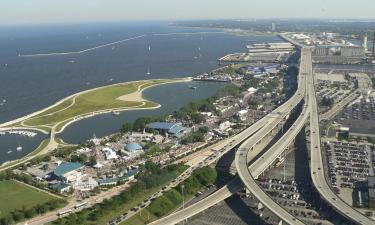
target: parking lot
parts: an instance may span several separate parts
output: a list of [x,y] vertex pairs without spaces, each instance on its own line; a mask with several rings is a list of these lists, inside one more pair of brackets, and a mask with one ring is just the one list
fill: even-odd
[[292,214],[307,224],[315,224],[319,223],[324,224],[332,224],[326,220],[329,215],[325,215],[324,213],[318,213],[312,204],[308,202],[306,198],[310,197],[307,192],[308,188],[305,183],[298,183],[294,180],[271,179],[263,178],[259,178],[258,181],[259,185],[279,204]]
[[345,108],[342,113],[341,116],[342,119],[346,119],[365,120],[375,120],[375,100],[374,96],[370,96],[365,98],[361,98],[360,101],[353,104]]
[[337,194],[349,203],[352,204],[352,191],[355,186],[356,182],[361,181],[366,181],[368,176],[374,174],[373,170],[372,161],[372,152],[370,146],[364,144],[346,143],[335,141],[325,143],[325,147],[327,155],[327,160],[329,171],[328,171],[332,187]]

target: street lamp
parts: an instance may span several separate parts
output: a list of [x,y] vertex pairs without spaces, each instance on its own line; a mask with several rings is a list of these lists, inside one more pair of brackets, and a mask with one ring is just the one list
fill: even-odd
[[[182,200],[182,207],[184,210],[184,185],[181,185]],[[185,220],[184,219],[182,224],[184,225]]]

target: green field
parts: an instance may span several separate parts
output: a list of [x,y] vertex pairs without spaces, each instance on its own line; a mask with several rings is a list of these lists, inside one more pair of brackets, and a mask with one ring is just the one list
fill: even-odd
[[6,216],[11,212],[15,210],[21,210],[23,207],[27,209],[37,205],[37,204],[41,204],[45,203],[50,200],[55,199],[54,197],[45,193],[37,191],[37,190],[22,184],[16,182],[11,180],[7,180],[3,181],[0,181],[0,218]]
[[122,95],[126,95],[137,91],[139,86],[143,89],[153,85],[167,82],[169,80],[151,80],[149,81],[143,81],[124,84],[115,85],[97,89],[77,96],[73,105],[73,98],[68,99],[56,106],[44,112],[25,121],[25,125],[30,126],[52,125],[58,123],[71,119],[77,116],[97,111],[116,108],[131,107],[137,108],[138,107],[149,107],[156,106],[157,104],[146,100],[146,105],[143,105],[142,102],[132,101],[124,101],[116,99]]

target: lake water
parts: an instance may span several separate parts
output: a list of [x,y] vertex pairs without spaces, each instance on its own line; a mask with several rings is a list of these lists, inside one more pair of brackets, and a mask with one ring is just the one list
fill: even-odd
[[[77,92],[108,84],[128,81],[159,78],[171,78],[191,76],[203,73],[218,67],[217,59],[229,53],[246,51],[245,47],[247,43],[282,42],[277,36],[237,36],[225,33],[201,33],[205,32],[216,32],[221,30],[176,27],[161,23],[103,23],[101,24],[83,24],[24,27],[0,27],[0,101],[5,98],[6,104],[0,107],[0,123],[26,115],[46,107],[63,98]],[[193,99],[203,98],[212,95],[222,84],[204,83],[195,85],[199,88],[194,91],[187,88],[187,84],[176,84],[156,87],[145,91],[145,96],[161,104],[162,108],[154,110],[143,110],[123,113],[119,116],[103,115],[80,121],[70,126],[60,135],[65,141],[79,143],[90,137],[94,132],[98,136],[106,135],[119,129],[122,123],[133,120],[140,116],[154,115],[161,113],[170,113]],[[18,55],[77,51],[133,37],[145,34],[144,37],[93,50],[80,54],[31,57],[19,57]],[[15,159],[6,153],[13,145],[18,142],[17,138],[7,135],[0,138],[0,161]],[[24,151],[17,153],[17,158],[31,151],[42,136],[38,135],[35,139],[26,139],[24,145]],[[149,69],[152,75],[146,74]]]

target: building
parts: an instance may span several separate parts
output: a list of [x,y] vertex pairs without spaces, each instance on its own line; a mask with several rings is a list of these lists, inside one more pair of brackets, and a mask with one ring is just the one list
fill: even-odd
[[366,52],[367,49],[368,51],[368,38],[367,33],[364,37],[363,44],[364,45],[362,45]]
[[139,169],[133,169],[128,171],[126,171],[128,172],[117,177],[114,177],[103,179],[98,180],[98,184],[101,186],[110,186],[117,185],[118,182],[124,182],[133,180],[135,176],[139,171]]
[[159,131],[160,133],[169,134],[175,136],[181,136],[184,132],[188,130],[186,128],[182,126],[182,123],[178,123],[160,122],[154,122],[147,125],[148,128]]
[[98,186],[98,182],[92,178],[90,177],[80,177],[73,183],[73,187],[75,190],[84,191],[90,191],[94,189],[94,188]]
[[71,186],[69,184],[63,183],[55,183],[57,184],[52,184],[50,187],[50,189],[54,190],[59,193],[63,193],[68,192],[71,190]]
[[67,163],[63,163],[56,167],[55,171],[53,172],[56,177],[61,180],[65,182],[72,182],[76,180],[79,175],[80,177],[80,173],[78,170],[82,168],[83,166],[82,164],[74,162],[65,162]]
[[142,151],[143,150],[142,146],[137,143],[133,142],[129,143],[124,146],[125,151],[130,152],[128,153],[133,153],[138,151]]
[[368,189],[369,201],[369,207],[371,208],[375,208],[375,176],[371,176],[371,178],[369,175],[367,182]]
[[273,23],[271,25],[271,30],[274,31],[276,30],[276,25],[277,24]]
[[341,45],[316,45],[313,52],[313,61],[316,63],[339,63],[337,64],[346,63],[358,63],[362,61],[365,57],[365,50],[363,46],[349,45],[343,45],[339,44]]
[[118,156],[115,151],[110,148],[106,148],[108,147],[102,149],[102,150],[105,155],[106,160],[109,160],[118,159]]
[[233,124],[229,121],[226,121],[224,122],[219,125],[219,129],[221,132],[225,132],[229,130],[232,125]]
[[238,111],[235,115],[236,118],[242,121],[245,121],[247,117],[248,113],[248,110],[245,109],[243,110]]
[[143,153],[143,149],[142,146],[135,142],[130,142],[132,143],[129,143],[124,146],[125,153],[128,157],[132,157],[130,158],[136,157]]
[[251,94],[251,95],[256,93],[256,92],[259,90],[253,87],[251,87],[246,91],[250,92],[248,93]]

